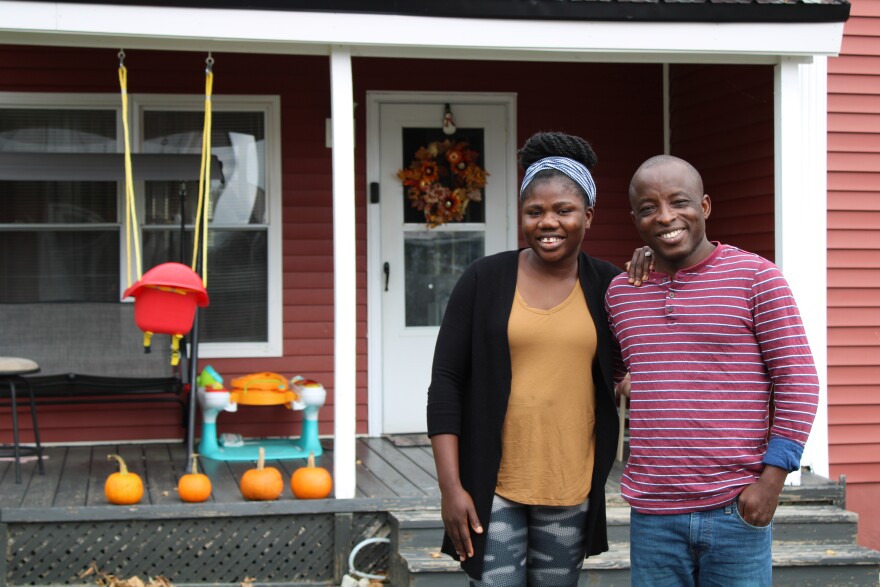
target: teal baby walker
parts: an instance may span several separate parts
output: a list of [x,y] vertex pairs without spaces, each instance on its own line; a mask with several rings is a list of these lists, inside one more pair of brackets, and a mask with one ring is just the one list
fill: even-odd
[[[223,378],[209,365],[204,368],[197,379],[197,394],[202,413],[202,433],[198,449],[200,456],[222,461],[252,461],[259,458],[259,448],[264,447],[266,459],[286,459],[307,458],[311,452],[317,457],[323,453],[318,434],[318,412],[326,399],[326,391],[320,383],[297,376],[289,380],[279,374],[266,372],[247,375],[233,380],[231,390],[225,389]],[[293,410],[302,410],[304,414],[300,438],[243,439],[240,435],[224,434],[218,436],[216,421],[221,412],[236,412],[239,405],[267,406],[272,405],[282,405]]]

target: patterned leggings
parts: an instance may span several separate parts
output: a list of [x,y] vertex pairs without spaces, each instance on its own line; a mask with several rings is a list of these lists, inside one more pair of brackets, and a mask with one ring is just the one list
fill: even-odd
[[482,581],[470,580],[470,587],[522,587],[527,585],[537,587],[573,587],[577,585],[580,570],[585,559],[585,543],[584,530],[589,500],[578,506],[537,506],[520,504],[506,499],[496,494],[493,501],[488,533]]

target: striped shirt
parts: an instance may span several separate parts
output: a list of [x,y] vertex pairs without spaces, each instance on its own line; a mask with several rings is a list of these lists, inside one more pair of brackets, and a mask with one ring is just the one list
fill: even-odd
[[819,387],[817,374],[795,300],[780,270],[770,261],[731,246],[718,244],[714,252],[698,265],[679,271],[673,278],[657,272],[639,287],[628,284],[626,273],[614,278],[605,297],[611,330],[620,343],[623,363],[618,365],[618,377],[628,369],[631,374],[630,423],[630,454],[621,482],[623,496],[637,512],[674,514],[710,509],[729,503],[746,486],[757,480],[766,464],[796,471],[817,409]]

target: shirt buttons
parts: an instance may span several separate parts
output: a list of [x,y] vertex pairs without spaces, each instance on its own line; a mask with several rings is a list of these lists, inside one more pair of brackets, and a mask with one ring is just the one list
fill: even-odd
[[672,314],[674,311],[674,307],[670,306],[668,307],[667,308],[667,312],[668,314]]
[[675,297],[675,293],[674,291],[670,291],[668,295],[669,298],[673,298]]

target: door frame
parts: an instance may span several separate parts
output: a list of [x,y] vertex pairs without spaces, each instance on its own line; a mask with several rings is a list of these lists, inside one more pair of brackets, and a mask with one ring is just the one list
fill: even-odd
[[[370,92],[366,93],[367,105],[367,133],[366,137],[367,183],[365,191],[369,199],[369,183],[379,181],[380,127],[379,113],[381,104],[392,104],[463,103],[501,105],[506,107],[506,121],[507,139],[505,147],[508,164],[505,180],[509,194],[515,189],[517,178],[516,151],[517,145],[516,122],[516,93],[422,92]],[[377,437],[383,433],[383,409],[384,403],[382,346],[382,289],[381,212],[379,204],[372,204],[367,200],[367,330],[368,374],[368,435]],[[507,226],[506,244],[508,249],[515,248],[518,241],[518,223],[516,198],[510,197],[506,208]],[[442,121],[438,117],[438,128]]]

